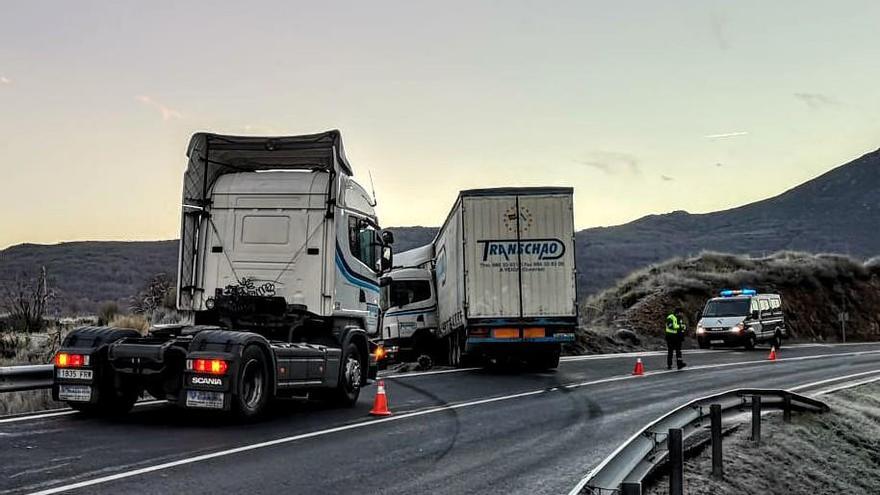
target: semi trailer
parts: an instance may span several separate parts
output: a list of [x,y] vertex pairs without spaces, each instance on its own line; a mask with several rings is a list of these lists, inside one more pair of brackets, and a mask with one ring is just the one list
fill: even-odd
[[383,320],[381,341],[390,359],[437,361],[456,367],[467,361],[480,362],[504,360],[523,361],[540,368],[554,368],[558,366],[562,343],[573,341],[577,318],[573,212],[573,189],[554,187],[480,189],[462,191],[435,239],[428,245],[400,253],[396,256],[393,269],[383,279]]
[[185,408],[230,411],[246,419],[260,415],[274,398],[311,396],[343,405],[354,405],[361,389],[376,372],[373,337],[377,336],[379,319],[379,274],[391,268],[393,235],[380,229],[371,196],[355,182],[338,131],[288,137],[246,137],[196,133],[188,146],[188,165],[184,175],[177,294],[178,310],[192,315],[192,323],[153,327],[145,336],[133,330],[105,327],[82,327],[69,333],[56,356],[53,397],[78,410],[97,413],[126,412],[143,392]]

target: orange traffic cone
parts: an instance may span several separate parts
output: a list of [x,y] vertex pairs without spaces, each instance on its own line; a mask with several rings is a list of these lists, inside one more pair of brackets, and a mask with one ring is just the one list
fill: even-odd
[[771,351],[768,357],[768,360],[773,361],[777,360],[777,355],[776,350],[774,345],[772,348],[771,346]]
[[632,375],[639,376],[645,375],[644,374],[644,367],[641,358],[637,358],[637,359]]
[[369,414],[376,416],[388,416],[392,414],[389,410],[385,391],[384,380],[379,380],[377,388],[377,392],[375,398],[373,407]]

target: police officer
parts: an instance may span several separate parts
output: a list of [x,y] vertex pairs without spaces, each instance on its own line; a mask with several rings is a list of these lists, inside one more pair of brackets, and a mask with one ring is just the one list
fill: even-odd
[[682,359],[682,343],[685,335],[686,327],[681,309],[677,308],[674,312],[669,314],[666,318],[665,329],[665,335],[668,353],[667,356],[667,369],[672,369],[673,352],[675,352],[677,361],[677,368],[682,369],[687,365]]

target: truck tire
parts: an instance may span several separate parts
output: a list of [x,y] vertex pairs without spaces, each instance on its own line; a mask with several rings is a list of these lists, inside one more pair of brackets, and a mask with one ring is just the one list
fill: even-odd
[[319,391],[315,394],[318,398],[336,406],[347,407],[353,407],[357,402],[360,392],[363,370],[363,360],[360,352],[357,346],[353,343],[349,343],[344,350],[340,366],[340,370],[339,379],[335,388]]
[[244,419],[253,419],[264,413],[270,401],[271,390],[268,365],[266,357],[260,348],[254,345],[250,345],[243,351],[237,373],[238,393],[232,396],[232,407],[236,415]]

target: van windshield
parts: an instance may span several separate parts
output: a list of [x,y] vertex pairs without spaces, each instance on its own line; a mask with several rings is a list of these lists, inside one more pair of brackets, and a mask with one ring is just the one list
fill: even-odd
[[721,317],[744,316],[749,315],[750,305],[750,299],[731,299],[729,300],[712,300],[708,302],[703,312],[703,317]]

